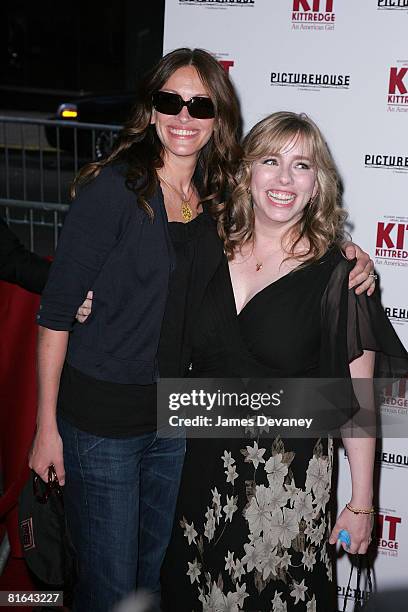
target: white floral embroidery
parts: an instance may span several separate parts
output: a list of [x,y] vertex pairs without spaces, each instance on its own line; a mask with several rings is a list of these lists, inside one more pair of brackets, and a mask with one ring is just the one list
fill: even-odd
[[214,538],[215,532],[215,521],[214,519],[210,519],[205,523],[204,528],[204,536],[208,539],[209,543]]
[[222,510],[221,506],[216,506],[214,509],[215,517],[217,525],[220,523],[220,520],[222,516]]
[[268,481],[271,487],[281,486],[288,471],[288,467],[287,464],[282,462],[282,454],[273,455],[265,464],[264,468],[267,474]]
[[305,486],[307,492],[310,492],[312,490],[315,495],[321,490],[327,488],[329,484],[328,463],[327,458],[318,458],[314,456],[309,462],[306,479]]
[[232,517],[235,512],[238,508],[236,504],[237,499],[238,498],[233,496],[229,497],[227,494],[227,503],[223,508],[226,518],[227,521],[232,521]]
[[280,593],[276,591],[273,599],[271,602],[273,606],[272,612],[287,612],[287,604],[281,598],[282,593]]
[[186,521],[185,523],[184,532],[184,536],[187,537],[190,546],[192,542],[196,543],[195,537],[196,538],[198,534],[194,527],[194,523],[192,522],[190,526]]
[[231,452],[224,450],[224,455],[220,458],[223,460],[224,464],[224,468],[228,468],[234,464],[235,462],[231,455]]
[[263,485],[261,485],[256,487],[255,494],[251,499],[250,503],[245,512],[245,517],[248,522],[250,531],[256,536],[260,535],[261,532],[269,529],[270,518],[270,506],[269,502],[270,498],[270,490]]
[[246,446],[246,451],[247,449],[248,454],[245,458],[245,462],[252,462],[256,470],[260,462],[261,463],[265,463],[265,458],[264,460],[263,456],[266,451],[266,448],[258,448],[258,445],[256,441],[254,441],[254,447]]
[[227,557],[225,557],[226,564],[225,565],[225,569],[231,576],[232,571],[233,571],[235,566],[234,559],[234,553],[233,553],[229,551],[227,553]]
[[329,559],[328,559],[326,563],[326,570],[329,581],[332,582],[333,578],[332,573],[332,565]]
[[298,600],[305,601],[305,594],[308,589],[308,588],[304,583],[304,578],[301,583],[297,583],[295,580],[293,583],[293,589],[290,593],[291,596],[295,598],[295,605],[300,601]]
[[201,564],[199,563],[198,562],[196,557],[193,563],[189,562],[188,563],[188,569],[187,574],[190,578],[191,583],[192,585],[195,581],[199,582],[198,578],[201,574]]
[[227,479],[226,481],[227,483],[230,482],[233,484],[235,479],[238,478],[238,474],[236,471],[236,466],[234,465],[229,465],[227,469],[227,471],[223,472],[227,475]]
[[220,608],[220,612],[239,612],[239,608],[237,602],[238,597],[236,592],[228,592],[227,596],[224,596],[223,606],[224,607]]
[[247,572],[251,572],[257,566],[258,560],[258,555],[255,547],[250,544],[244,544],[244,549],[246,553],[242,559],[242,564],[246,564],[247,568]]
[[293,479],[290,484],[285,484],[285,488],[289,495],[289,501],[293,508],[293,505],[297,497],[298,493],[300,490],[295,485],[295,483]]
[[316,562],[316,555],[313,549],[309,547],[303,554],[302,561],[303,564],[306,570],[312,571],[313,567]]
[[289,493],[285,490],[283,486],[279,486],[281,487],[276,487],[268,489],[269,493],[268,498],[269,502],[270,512],[273,512],[286,505],[289,497]]
[[317,491],[315,495],[315,499],[314,502],[316,507],[315,508],[315,516],[317,516],[320,511],[320,510],[324,510],[330,498],[330,491],[328,487],[324,488],[322,488]]
[[[253,584],[260,593],[274,593],[271,612],[285,612],[303,602],[308,612],[316,612],[316,602],[314,594],[310,593],[304,579],[298,583],[291,574],[291,567],[302,568],[306,573],[314,571],[318,559],[326,570],[328,578],[332,581],[332,568],[326,545],[330,527],[326,507],[329,501],[333,450],[327,457],[323,455],[323,443],[319,440],[315,445],[313,457],[309,460],[304,489],[296,486],[291,466],[295,453],[285,449],[283,441],[278,438],[272,443],[272,454],[266,458],[267,449],[260,448],[258,440],[242,450],[239,459],[252,465],[254,469],[245,482],[246,501],[240,497],[243,486],[235,488],[235,481],[240,478],[237,469],[242,472],[229,450],[224,450],[222,458],[227,482],[232,484],[235,495],[227,495],[223,504],[222,495],[215,486],[211,488],[210,505],[206,509],[202,535],[184,518],[180,522],[189,545],[195,544],[204,564],[206,556],[206,547],[219,545],[226,530],[237,512],[241,512],[248,526],[246,542],[242,544],[243,548],[224,551],[225,567],[218,575],[211,575],[212,567],[204,569],[197,556],[192,563],[188,562],[187,576],[197,592],[197,596],[202,605],[203,612],[237,612],[244,608],[245,600],[251,610]],[[284,594],[278,591],[279,585],[286,585]],[[228,591],[227,585],[235,587],[235,592]],[[250,584],[251,588],[249,594],[246,587]],[[244,576],[248,576],[249,582],[245,582]],[[263,470],[257,468],[264,464]]]
[[233,579],[239,582],[241,579],[242,575],[246,573],[244,566],[241,560],[237,559],[235,563],[234,571],[233,575]]
[[[212,502],[214,506],[220,506],[221,504],[221,495],[218,491],[216,487],[213,488],[215,489],[211,489],[211,492],[213,496],[212,498]],[[224,467],[226,467],[225,464]]]
[[308,603],[307,601],[307,605],[306,612],[316,612],[316,602],[314,594],[312,598]]
[[210,595],[208,600],[209,610],[213,610],[218,612],[218,610],[222,610],[224,605],[224,596],[220,588],[214,582],[211,587]]
[[276,543],[280,542],[284,548],[289,548],[293,539],[299,534],[299,525],[296,513],[293,509],[287,508],[283,508],[283,511],[279,510],[272,514],[269,529],[269,534],[274,542]]
[[305,534],[310,540],[313,545],[318,545],[320,541],[321,537],[318,528],[313,526],[310,523],[305,529]]
[[237,585],[236,590],[236,595],[237,597],[236,602],[238,606],[238,607],[242,608],[244,606],[244,602],[245,598],[249,597],[249,595],[246,591],[246,583],[241,584],[243,585]]
[[213,508],[209,509],[211,508],[207,507],[207,510],[205,514],[205,519],[206,517],[207,521],[215,521],[214,510]]
[[291,563],[291,554],[290,556],[286,549],[283,554],[280,558],[280,562],[279,565],[281,569],[288,569]]
[[311,493],[307,493],[303,491],[299,491],[299,492],[294,503],[294,508],[297,514],[298,520],[299,522],[303,517],[306,522],[310,522],[313,518],[314,514],[313,502]]
[[262,571],[263,579],[266,580],[271,574],[276,577],[276,569],[279,563],[280,559],[276,554],[272,553],[262,561]]

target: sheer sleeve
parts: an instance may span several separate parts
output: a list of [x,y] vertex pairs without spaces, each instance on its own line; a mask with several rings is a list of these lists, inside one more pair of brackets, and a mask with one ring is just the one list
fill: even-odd
[[[354,436],[356,430],[363,430],[370,435],[380,436],[384,424],[379,411],[384,389],[393,381],[406,377],[408,373],[408,355],[386,315],[382,307],[379,295],[379,288],[370,298],[365,294],[357,296],[353,290],[348,290],[348,275],[354,263],[340,257],[333,269],[321,302],[321,337],[320,376],[331,381],[328,387],[329,404],[331,409],[331,422],[341,429],[341,436]],[[349,364],[363,354],[364,349],[375,352],[374,385],[372,378],[351,380]]]
[[354,263],[342,258],[335,267],[329,281],[322,299],[321,322],[322,337],[320,363],[322,376],[331,377],[349,377],[349,364],[366,350],[374,351],[376,354],[374,376],[385,378],[399,378],[406,377],[408,373],[408,354],[383,310],[380,299],[378,286],[372,297],[367,297],[367,293],[357,296],[354,291],[348,289],[348,275]]

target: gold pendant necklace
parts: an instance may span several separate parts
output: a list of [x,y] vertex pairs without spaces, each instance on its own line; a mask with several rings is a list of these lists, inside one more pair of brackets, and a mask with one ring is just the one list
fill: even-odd
[[254,256],[255,262],[255,271],[258,272],[262,270],[264,266],[264,260],[269,258],[272,255],[276,254],[280,249],[276,249],[272,251],[264,256],[263,260],[259,260],[255,252],[255,248],[253,244],[252,253],[253,258]]
[[174,192],[181,198],[180,209],[180,213],[184,223],[190,222],[193,218],[193,211],[191,207],[190,203],[193,193],[193,189],[191,189],[191,194],[188,199],[184,194],[180,192],[163,177],[157,173],[160,181],[162,181],[168,188]]

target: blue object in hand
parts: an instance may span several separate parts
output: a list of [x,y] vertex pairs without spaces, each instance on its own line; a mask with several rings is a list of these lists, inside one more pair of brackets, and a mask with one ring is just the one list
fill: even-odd
[[349,548],[351,544],[351,540],[350,535],[348,531],[344,529],[343,529],[339,532],[338,539],[347,546],[345,547],[348,548]]

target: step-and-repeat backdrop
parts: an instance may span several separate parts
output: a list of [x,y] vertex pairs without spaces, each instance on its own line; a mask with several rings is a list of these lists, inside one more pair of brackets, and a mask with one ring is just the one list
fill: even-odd
[[[240,95],[245,131],[268,113],[284,109],[307,113],[317,122],[324,132],[344,180],[344,203],[349,212],[353,239],[371,254],[381,279],[383,307],[404,344],[408,343],[408,0],[166,0],[164,52],[183,46],[203,48],[213,53],[228,71]],[[408,562],[408,451],[406,438],[386,438],[376,456],[380,479],[374,572],[378,589],[406,583]],[[387,391],[382,410],[404,423],[408,418],[408,395],[406,385],[399,383]],[[340,453],[338,499],[340,507],[349,499],[348,459]],[[339,608],[342,608],[349,570],[349,562],[346,555],[338,560]]]

